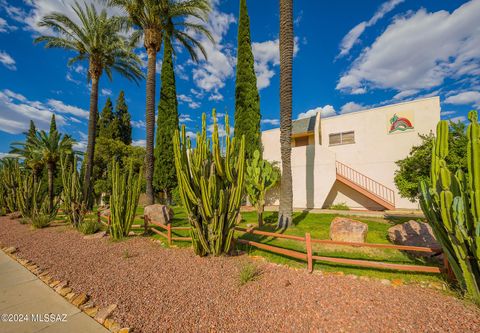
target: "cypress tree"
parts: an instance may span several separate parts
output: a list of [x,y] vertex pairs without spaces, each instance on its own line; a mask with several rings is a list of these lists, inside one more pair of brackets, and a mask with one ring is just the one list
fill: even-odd
[[56,131],[57,131],[56,121],[55,118],[55,114],[52,114],[50,125],[50,130],[49,132],[50,134]]
[[121,140],[124,144],[130,145],[132,141],[132,134],[131,119],[130,115],[128,111],[128,107],[125,101],[125,95],[123,89],[119,95],[117,99],[115,108],[116,112],[115,116],[117,120],[113,123],[119,128],[115,128],[114,133],[118,132],[119,136],[117,139]]
[[250,28],[250,21],[248,13],[246,0],[240,0],[240,7],[238,33],[238,39],[235,95],[235,135],[239,140],[243,134],[245,136],[246,158],[251,159],[255,150],[262,152],[260,125],[261,116],[260,111],[260,102],[254,65],[254,58],[251,47]]
[[177,185],[174,160],[174,153],[172,139],[175,131],[179,125],[177,109],[178,105],[176,93],[175,76],[172,56],[173,52],[171,42],[169,38],[165,38],[164,47],[164,53],[161,74],[161,82],[160,99],[158,109],[156,140],[156,144],[154,153],[155,157],[154,178],[153,182],[156,190],[164,192],[169,199],[171,196],[171,192]]
[[113,108],[113,106],[110,98],[108,96],[105,105],[102,110],[98,123],[98,136],[101,137],[112,138],[111,126],[114,119]]

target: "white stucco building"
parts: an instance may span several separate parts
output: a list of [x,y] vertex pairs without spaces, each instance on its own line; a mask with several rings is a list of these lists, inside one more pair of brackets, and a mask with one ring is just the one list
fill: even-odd
[[[405,158],[409,154],[411,147],[422,142],[418,135],[434,132],[440,117],[440,101],[438,96],[361,111],[321,119],[320,112],[315,116],[294,121],[292,129],[292,156],[293,204],[295,208],[327,208],[334,203],[345,203],[352,209],[382,210],[387,209],[419,209],[418,203],[413,203],[406,199],[401,198],[394,183],[394,173],[397,168],[395,161]],[[263,153],[264,159],[281,162],[280,147],[280,130],[276,128],[262,132]],[[277,205],[278,200],[275,191],[270,194],[270,204]]]

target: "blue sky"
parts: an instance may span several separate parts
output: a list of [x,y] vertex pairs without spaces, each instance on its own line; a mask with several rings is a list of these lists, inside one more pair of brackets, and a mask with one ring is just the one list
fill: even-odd
[[[464,120],[469,109],[480,108],[480,0],[464,1],[411,0],[367,1],[326,1],[294,0],[296,48],[294,64],[293,119],[319,112],[327,116],[424,97],[440,95],[442,104],[442,118]],[[7,152],[12,141],[21,140],[30,119],[34,119],[39,128],[46,129],[52,112],[56,114],[61,130],[70,134],[79,141],[78,148],[85,147],[89,102],[89,91],[85,70],[86,65],[67,68],[67,61],[71,54],[62,50],[47,50],[41,45],[33,45],[33,38],[43,31],[36,25],[42,16],[53,10],[71,14],[69,6],[74,0],[0,0],[0,154]],[[214,106],[219,113],[234,114],[234,93],[238,0],[214,0],[209,22],[216,44],[203,41],[209,57],[197,64],[191,63],[185,51],[177,49],[176,68],[180,119],[189,131],[198,131],[202,112],[210,112]],[[278,14],[278,0],[249,1],[252,42],[261,101],[262,129],[278,127],[279,113]],[[124,89],[134,125],[133,136],[134,144],[143,145],[144,136],[145,81],[137,85],[115,75],[111,83],[104,77],[101,82],[100,111],[108,95],[115,99],[120,90]],[[144,50],[140,47],[137,54],[144,56]]]

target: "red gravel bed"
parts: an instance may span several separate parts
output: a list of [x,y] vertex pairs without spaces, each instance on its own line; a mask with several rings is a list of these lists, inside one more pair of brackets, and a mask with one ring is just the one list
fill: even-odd
[[18,256],[31,260],[51,273],[56,279],[67,280],[75,291],[89,293],[96,304],[104,306],[114,303],[119,305],[112,318],[126,326],[134,328],[135,332],[219,332],[480,332],[480,312],[478,308],[439,291],[412,286],[391,287],[375,281],[366,281],[343,276],[312,274],[271,264],[260,263],[263,274],[256,280],[240,286],[238,281],[241,264],[250,259],[245,256],[234,257],[202,258],[195,256],[191,249],[167,249],[147,238],[134,238],[119,242],[102,239],[85,240],[79,232],[63,227],[51,227],[40,230],[33,230],[28,226],[0,217],[0,240],[4,246],[16,246],[19,250]]

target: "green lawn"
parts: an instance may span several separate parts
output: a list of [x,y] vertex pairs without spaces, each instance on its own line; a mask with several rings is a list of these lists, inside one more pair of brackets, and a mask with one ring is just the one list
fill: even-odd
[[[401,251],[388,249],[366,248],[317,244],[313,244],[313,252],[317,255],[346,258],[371,260],[401,264],[433,265],[412,257]],[[361,275],[389,279],[401,279],[405,282],[416,282],[420,281],[435,282],[443,282],[440,274],[413,273],[376,269],[351,267],[343,265],[329,264],[321,262],[315,262],[315,269],[319,269],[325,272],[342,272],[346,274]],[[314,239],[329,239],[329,228],[331,222],[336,215],[330,214],[294,213],[294,225],[285,231],[285,234],[303,236],[308,231]],[[369,229],[367,237],[367,243],[389,243],[387,237],[388,229],[397,222],[380,219],[353,218],[368,224]],[[239,245],[242,250],[247,251],[250,255],[263,257],[272,262],[299,268],[306,268],[305,262],[244,245]],[[237,232],[237,237],[294,250],[305,252],[304,243],[292,240],[280,239]],[[265,224],[260,230],[275,232],[277,212],[265,212],[264,217]],[[173,222],[173,226],[189,226],[185,212],[181,207],[174,207],[175,216]],[[240,226],[245,227],[249,224],[256,225],[256,212],[243,212]],[[175,241],[173,246],[184,247],[189,247],[191,242]],[[173,236],[189,236],[189,231],[173,231]],[[151,235],[166,244],[166,239],[156,234]],[[143,220],[136,219],[134,224],[143,224]],[[144,210],[138,207],[137,214],[141,215]]]

